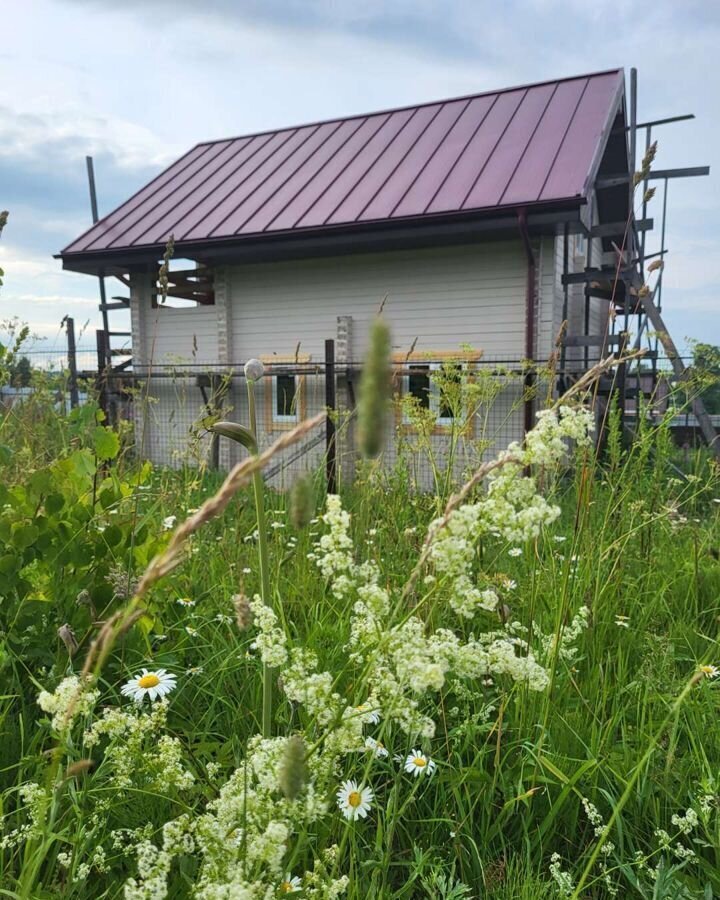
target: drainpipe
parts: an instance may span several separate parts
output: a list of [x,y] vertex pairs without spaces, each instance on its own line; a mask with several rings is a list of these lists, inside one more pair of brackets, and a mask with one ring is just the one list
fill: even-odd
[[[535,305],[536,283],[536,262],[528,231],[527,220],[527,212],[525,208],[518,210],[518,224],[526,255],[527,263],[525,335],[525,358],[529,361],[534,360],[535,344]],[[524,430],[526,434],[534,426],[533,400],[528,396],[524,403]],[[530,394],[534,385],[535,379],[535,371],[529,370],[525,377],[525,394]]]

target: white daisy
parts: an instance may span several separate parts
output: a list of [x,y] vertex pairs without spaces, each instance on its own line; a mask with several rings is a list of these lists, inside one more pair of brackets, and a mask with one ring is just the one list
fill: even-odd
[[338,806],[347,820],[354,820],[366,817],[374,799],[374,793],[370,787],[359,786],[354,780],[346,780],[336,794]]
[[615,619],[615,624],[620,627],[629,628],[629,617],[624,615],[616,614]]
[[360,714],[364,724],[378,724],[380,721],[380,712],[379,708],[375,707],[368,703],[366,703],[355,707],[355,712]]
[[284,880],[279,885],[278,889],[281,894],[301,892],[302,888],[301,879],[297,876],[291,876],[290,873],[286,873]]
[[121,693],[126,696],[130,696],[136,703],[141,703],[146,695],[152,700],[163,697],[176,687],[176,676],[163,669],[153,671],[143,668],[142,674],[132,679],[121,688]]
[[173,528],[177,519],[175,515],[164,517],[163,522],[163,529],[169,530]]
[[373,752],[374,756],[378,758],[388,758],[389,753],[383,743],[369,736],[365,740],[365,749]]
[[177,604],[187,608],[196,606],[196,602],[190,598],[184,597],[180,597],[175,600]]
[[720,668],[713,665],[703,665],[699,667],[699,671],[706,677],[712,679],[720,676]]
[[412,774],[416,777],[426,771],[428,775],[432,775],[436,769],[436,765],[434,761],[421,752],[413,749],[406,759],[404,767],[405,771]]

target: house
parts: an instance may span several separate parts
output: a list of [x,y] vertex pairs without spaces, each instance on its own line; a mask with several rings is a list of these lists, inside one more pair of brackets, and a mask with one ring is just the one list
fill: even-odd
[[[624,76],[620,69],[197,144],[145,187],[71,243],[60,255],[65,270],[122,278],[130,288],[132,371],[154,398],[150,411],[136,414],[140,453],[165,464],[187,448],[189,426],[205,414],[207,395],[224,373],[233,372],[223,399],[228,416],[244,422],[247,412],[241,364],[255,356],[269,364],[259,400],[262,443],[325,404],[323,366],[325,340],[334,339],[340,394],[351,404],[355,366],[363,357],[369,324],[384,298],[399,370],[398,391],[412,394],[438,416],[433,438],[441,447],[450,414],[432,384],[431,369],[456,359],[459,374],[495,364],[520,369],[522,360],[546,361],[555,353],[562,322],[568,321],[560,352],[564,370],[583,371],[607,345],[608,315],[624,291],[599,282],[589,291],[584,270],[616,263],[614,245],[625,249],[631,187]],[[520,437],[534,418],[531,401],[522,402],[522,380],[514,379],[497,420],[496,443]],[[168,302],[158,302],[157,268],[171,234],[175,243]],[[471,422],[464,433],[471,448],[475,432]],[[398,432],[412,430],[401,414]],[[231,448],[223,448],[223,463],[230,463]]]

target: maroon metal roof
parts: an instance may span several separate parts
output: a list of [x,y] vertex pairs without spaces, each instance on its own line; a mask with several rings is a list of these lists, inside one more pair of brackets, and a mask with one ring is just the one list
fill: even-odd
[[220,141],[198,144],[121,206],[64,249],[63,255],[164,245],[172,233],[177,243],[200,242],[408,219],[581,199],[586,193],[623,90],[623,70],[605,72]]

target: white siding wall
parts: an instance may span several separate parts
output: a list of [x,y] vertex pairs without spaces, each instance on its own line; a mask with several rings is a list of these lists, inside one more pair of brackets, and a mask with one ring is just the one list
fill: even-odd
[[[352,317],[352,338],[347,361],[360,362],[365,350],[369,325],[386,295],[385,315],[391,325],[395,352],[408,351],[414,341],[416,352],[452,351],[468,345],[483,352],[485,361],[517,362],[524,356],[527,261],[520,238],[512,241],[227,267],[222,273],[223,303],[209,307],[151,309],[149,297],[140,293],[133,323],[143,334],[133,336],[138,358],[162,367],[192,363],[224,370],[230,362],[237,367],[251,357],[294,356],[299,343],[301,356],[317,363],[323,360],[324,340],[337,337],[338,316]],[[173,380],[153,379],[149,393],[156,399],[145,414],[148,426],[142,452],[157,462],[170,463],[191,460],[198,447],[187,452],[190,425],[204,414],[202,396],[193,379],[182,378]],[[480,422],[462,443],[456,466],[465,469],[495,448],[523,435],[519,385],[514,383],[496,403],[497,408],[487,414],[487,431]],[[556,247],[552,238],[537,242],[536,358],[547,359],[559,322],[554,284]],[[248,414],[244,380],[236,379],[226,402],[228,417],[244,422]],[[320,376],[306,378],[307,415],[321,410],[324,404],[324,379]],[[309,468],[318,462],[324,448],[320,445],[299,464]],[[441,436],[432,439],[434,450],[442,457],[447,440]],[[259,427],[264,429],[264,387],[259,396]],[[223,463],[230,464],[236,455],[223,449]],[[269,443],[277,433],[261,433],[261,443]],[[388,461],[396,459],[393,448]]]

